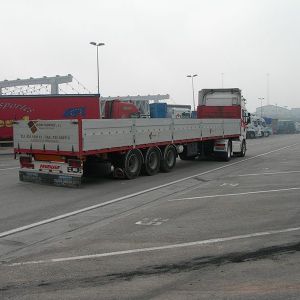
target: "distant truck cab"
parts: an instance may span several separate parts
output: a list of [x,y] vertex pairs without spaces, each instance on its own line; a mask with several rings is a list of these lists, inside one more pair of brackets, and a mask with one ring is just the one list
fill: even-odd
[[118,119],[135,118],[140,117],[140,114],[139,110],[133,103],[129,102],[123,102],[119,100],[114,100],[112,101],[107,101],[105,104],[105,119]]
[[242,95],[240,89],[236,88],[227,89],[204,89],[198,92],[198,102],[197,115],[198,119],[223,119],[225,123],[230,119],[240,119],[240,134],[239,138],[225,139],[215,142],[214,149],[215,154],[219,152],[221,156],[230,151],[233,153],[242,153],[246,152],[246,143],[247,125],[250,121],[249,114],[246,110],[245,104],[245,100]]

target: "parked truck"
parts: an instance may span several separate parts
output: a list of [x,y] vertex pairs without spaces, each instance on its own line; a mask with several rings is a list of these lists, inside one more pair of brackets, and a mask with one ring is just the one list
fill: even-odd
[[271,127],[268,126],[264,118],[260,117],[259,121],[261,128],[261,133],[262,137],[268,137],[272,134],[272,130]]
[[90,174],[94,174],[101,170],[106,174],[110,173],[115,177],[130,179],[136,178],[142,172],[147,175],[154,175],[160,171],[169,172],[175,167],[177,155],[184,160],[192,160],[201,155],[208,155],[228,162],[233,155],[245,156],[246,150],[246,127],[249,119],[240,89],[233,88],[231,89],[206,89],[199,92],[199,104],[197,112],[198,119],[159,118],[151,119],[90,119],[55,120],[17,121],[14,125],[14,153],[19,156],[20,166],[19,177],[21,181],[48,183],[63,186],[80,186],[82,179]]
[[272,128],[266,123],[265,119],[254,114],[252,114],[250,123],[248,124],[247,133],[247,138],[267,137],[271,135],[273,132],[272,133]]
[[[121,101],[113,98],[108,101],[102,101],[97,94],[79,95],[67,95],[32,95],[28,96],[24,95],[20,96],[0,96],[0,141],[13,141],[13,122],[19,120],[56,120],[80,118],[87,119],[95,119],[104,118],[108,119],[131,118],[140,117],[140,112],[134,103]],[[101,109],[101,103],[104,108],[105,109]]]

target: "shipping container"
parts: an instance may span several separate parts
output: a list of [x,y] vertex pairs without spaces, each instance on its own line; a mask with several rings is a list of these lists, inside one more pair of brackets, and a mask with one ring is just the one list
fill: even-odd
[[153,103],[151,104],[150,105],[150,117],[153,118],[166,118],[167,116],[167,103]]

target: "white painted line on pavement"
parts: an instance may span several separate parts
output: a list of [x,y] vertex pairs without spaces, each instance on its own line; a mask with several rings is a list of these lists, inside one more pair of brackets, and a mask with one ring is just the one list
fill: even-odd
[[279,171],[277,172],[271,172],[259,173],[255,173],[245,174],[237,175],[227,176],[230,177],[244,177],[251,176],[268,175],[272,175],[289,174],[300,173],[300,171]]
[[190,197],[186,198],[172,199],[168,200],[169,202],[180,201],[192,200],[199,199],[214,198],[223,197],[234,196],[247,195],[254,194],[269,193],[273,193],[287,191],[296,190],[300,190],[300,187],[295,187],[291,188],[277,189],[268,190],[252,191],[248,192],[244,192],[227,194],[206,195],[204,196]]
[[[268,175],[272,175],[287,174],[300,173],[300,171],[281,171],[277,172],[259,173],[252,173],[248,174],[234,175],[230,175],[226,177],[228,178],[244,177],[251,176]],[[189,190],[179,193],[180,194],[185,194],[190,193],[190,192],[195,190],[200,189],[203,187],[201,186],[197,186],[193,188],[190,188]],[[229,185],[233,187],[240,185],[238,183],[232,184],[224,183],[221,185],[219,186],[224,186]]]
[[186,177],[164,184],[154,187],[147,189],[131,194],[114,199],[101,203],[70,212],[37,222],[16,228],[0,233],[0,238],[2,238],[14,234],[40,226],[46,224],[54,222],[60,220],[92,210],[112,204],[131,198],[153,191],[175,184],[194,178],[200,176],[220,170],[242,163],[251,160],[276,152],[293,147],[298,145],[300,143],[296,143],[291,145],[272,150],[255,156],[244,159],[231,163],[200,173]]
[[8,168],[0,168],[0,171],[10,170],[15,169],[19,169],[19,167],[10,167]]
[[236,187],[240,184],[238,183],[224,183],[220,185],[222,187],[227,186]]
[[211,244],[231,241],[245,239],[249,238],[266,236],[271,235],[296,231],[300,231],[300,227],[293,227],[295,228],[290,228],[278,230],[274,230],[247,234],[228,237],[219,238],[215,238],[206,240],[191,242],[175,244],[154,247],[133,249],[120,251],[111,252],[96,254],[78,256],[57,258],[51,259],[31,261],[19,262],[6,265],[11,267],[27,265],[42,264],[56,263],[60,262],[77,261],[94,259],[98,258],[116,256],[130,254],[155,251],[188,247],[207,245]]
[[136,225],[151,226],[157,226],[161,225],[166,222],[170,220],[168,219],[164,219],[159,217],[157,218],[152,219],[148,218],[145,218],[139,221],[135,222]]

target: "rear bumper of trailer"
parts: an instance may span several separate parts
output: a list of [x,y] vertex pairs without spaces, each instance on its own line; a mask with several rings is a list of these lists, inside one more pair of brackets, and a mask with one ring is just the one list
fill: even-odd
[[19,173],[19,177],[20,181],[27,182],[31,182],[43,184],[49,184],[57,186],[70,187],[80,187],[82,180],[82,176],[77,176],[65,174],[53,174],[37,172],[24,170],[20,170]]

